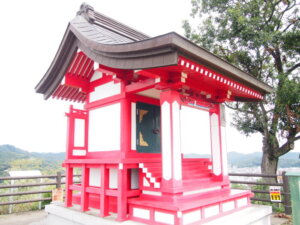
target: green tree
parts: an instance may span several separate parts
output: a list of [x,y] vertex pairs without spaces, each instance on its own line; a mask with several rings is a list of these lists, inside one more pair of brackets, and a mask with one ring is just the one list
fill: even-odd
[[195,29],[188,20],[183,22],[186,37],[239,67],[253,76],[274,87],[274,92],[266,96],[263,102],[255,103],[227,103],[228,107],[235,110],[233,125],[241,132],[246,135],[258,132],[263,136],[263,155],[261,165],[262,173],[271,174],[276,173],[279,157],[293,149],[296,141],[300,139],[300,84],[299,80],[300,64],[300,33],[299,0],[216,0],[212,1],[202,0],[192,0],[192,16],[199,26]]
[[40,159],[30,158],[32,159],[17,159],[10,162],[10,169],[11,171],[20,170],[40,170],[42,167],[42,160]]

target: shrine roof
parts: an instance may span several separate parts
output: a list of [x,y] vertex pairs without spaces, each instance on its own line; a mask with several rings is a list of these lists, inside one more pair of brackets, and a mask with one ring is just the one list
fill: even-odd
[[137,70],[164,67],[178,65],[180,56],[204,66],[209,69],[249,87],[263,94],[272,92],[272,88],[254,77],[190,41],[174,32],[154,37],[150,37],[123,24],[97,12],[90,5],[82,4],[80,10],[77,15],[69,24],[57,53],[49,69],[36,87],[36,92],[44,94],[45,99],[50,97],[60,84],[64,77],[77,52],[78,48],[83,51],[85,55],[95,62],[112,68],[130,70]]

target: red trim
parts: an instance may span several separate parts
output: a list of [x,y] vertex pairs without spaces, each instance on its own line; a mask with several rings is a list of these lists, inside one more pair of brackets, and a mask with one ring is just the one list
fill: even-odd
[[178,66],[180,66],[182,72],[186,71],[187,73],[191,74],[195,74],[199,76],[204,76],[208,79],[213,80],[218,83],[219,87],[220,85],[226,87],[226,89],[231,91],[232,92],[239,93],[239,95],[243,95],[247,97],[248,98],[259,99],[263,99],[263,98],[262,94],[240,83],[222,75],[202,65],[200,65],[182,56],[179,56],[178,62]]
[[154,105],[156,105],[160,106],[160,100],[158,99],[156,99],[140,95],[134,94],[135,95],[130,95],[129,97],[131,101],[135,103],[138,102],[142,102]]
[[124,94],[120,94],[116,95],[99,100],[95,101],[91,103],[86,103],[85,107],[87,110],[91,110],[97,108],[106,106],[121,102],[121,98],[122,99],[124,98]]
[[142,80],[138,82],[128,85],[125,87],[125,91],[129,93],[135,93],[139,92],[152,88],[156,85],[155,79],[145,79],[147,80]]
[[100,217],[104,217],[109,215],[108,202],[108,197],[105,193],[105,190],[109,189],[109,171],[106,167],[105,165],[101,165],[100,169],[101,177],[101,186],[102,188],[100,190]]
[[83,165],[81,169],[82,169],[81,186],[81,211],[87,211],[89,208],[89,192],[86,191],[86,189],[89,185],[89,175],[90,169],[85,166],[87,165]]
[[89,93],[94,91],[95,87],[97,87],[104,84],[114,81],[114,80],[111,75],[107,76],[109,75],[103,75],[103,77],[91,82],[90,81],[89,88]]
[[122,99],[121,102],[121,113],[120,118],[121,116],[120,123],[120,133],[121,131],[120,138],[120,144],[121,144],[120,148],[122,153],[124,153],[122,155],[125,159],[125,154],[131,150],[131,101],[128,99]]

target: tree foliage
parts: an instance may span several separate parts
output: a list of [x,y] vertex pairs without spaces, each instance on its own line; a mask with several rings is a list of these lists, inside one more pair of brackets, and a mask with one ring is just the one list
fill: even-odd
[[191,22],[185,20],[183,25],[186,37],[239,67],[258,79],[274,87],[274,92],[266,96],[264,101],[257,103],[227,103],[229,107],[236,110],[233,124],[238,130],[247,135],[258,132],[263,135],[263,152],[265,156],[262,163],[262,171],[266,170],[265,166],[270,166],[269,162],[274,162],[273,167],[277,168],[277,162],[279,157],[293,149],[295,141],[300,140],[300,80],[299,76],[300,68],[300,25],[299,0],[216,0],[212,1],[198,0],[192,0],[192,11],[191,15],[199,24],[196,29],[192,27]]

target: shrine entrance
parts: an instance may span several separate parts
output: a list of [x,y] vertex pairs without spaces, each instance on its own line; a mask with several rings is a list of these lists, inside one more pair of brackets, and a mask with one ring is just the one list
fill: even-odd
[[160,123],[161,119],[160,112],[160,106],[145,103],[137,102],[136,107],[137,107],[136,120],[136,126],[137,148],[137,152],[142,153],[161,153],[161,137],[160,130],[161,132]]

